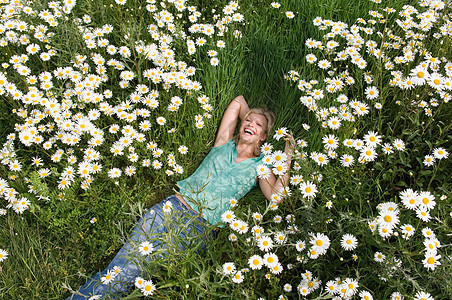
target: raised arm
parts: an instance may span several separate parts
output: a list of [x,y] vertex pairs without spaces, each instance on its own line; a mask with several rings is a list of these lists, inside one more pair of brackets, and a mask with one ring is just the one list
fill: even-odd
[[225,111],[220,124],[214,145],[214,147],[220,146],[224,144],[233,137],[234,131],[236,127],[238,119],[240,117],[241,121],[249,110],[249,107],[245,99],[241,94],[232,100]]
[[[287,172],[282,176],[276,177],[271,171],[269,178],[265,179],[259,179],[259,185],[264,196],[270,201],[272,201],[272,195],[280,192],[282,188],[287,187],[289,183],[289,172],[291,165],[291,159],[295,145],[295,141],[291,135],[287,134],[285,137],[286,143],[284,150],[288,157],[286,164]],[[282,201],[281,199],[278,203]]]

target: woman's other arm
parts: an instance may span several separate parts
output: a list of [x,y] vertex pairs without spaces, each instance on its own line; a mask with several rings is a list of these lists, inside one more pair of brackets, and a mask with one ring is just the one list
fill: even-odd
[[[292,136],[287,134],[285,137],[286,143],[284,152],[287,154],[288,158],[286,164],[287,172],[282,176],[276,177],[271,171],[269,178],[265,179],[259,179],[259,185],[264,196],[270,201],[272,201],[272,194],[280,192],[282,188],[287,187],[289,183],[289,177],[290,177],[289,173],[291,165],[291,159],[295,144],[295,142]],[[282,201],[281,199],[278,203]]]
[[238,118],[243,119],[243,118],[249,110],[249,107],[245,99],[241,94],[232,100],[225,111],[223,116],[219,127],[214,145],[214,147],[220,146],[224,144],[232,138],[237,124]]

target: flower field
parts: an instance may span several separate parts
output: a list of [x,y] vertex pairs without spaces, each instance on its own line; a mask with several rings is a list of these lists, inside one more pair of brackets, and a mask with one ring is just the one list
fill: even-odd
[[[436,0],[407,1],[363,0],[280,1],[252,0],[229,1],[171,0],[77,0],[47,1],[3,0],[0,4],[0,239],[0,295],[2,299],[60,299],[67,296],[109,263],[145,209],[174,193],[175,183],[193,172],[212,146],[223,111],[234,97],[242,93],[251,106],[267,105],[277,115],[276,128],[262,148],[264,163],[257,168],[258,176],[265,181],[270,172],[282,177],[289,173],[289,187],[274,193],[269,203],[257,188],[243,199],[228,199],[232,207],[222,215],[223,226],[201,251],[198,237],[182,241],[177,235],[178,218],[171,215],[171,207],[164,207],[168,214],[166,241],[186,250],[164,252],[152,249],[160,240],[149,234],[149,241],[136,245],[136,256],[130,257],[144,270],[127,299],[146,297],[161,299],[452,299],[451,121],[452,59],[452,3]],[[287,170],[282,136],[289,132],[296,140],[291,169]],[[101,281],[105,283],[122,274],[119,266]],[[152,265],[143,259],[152,255]]]

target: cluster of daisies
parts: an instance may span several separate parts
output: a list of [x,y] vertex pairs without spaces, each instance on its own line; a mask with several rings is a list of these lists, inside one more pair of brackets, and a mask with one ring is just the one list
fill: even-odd
[[373,298],[371,293],[367,291],[363,290],[359,291],[359,284],[357,280],[352,278],[347,278],[343,279],[339,278],[334,279],[336,280],[331,280],[326,283],[325,290],[329,295],[333,296],[333,299],[350,299],[354,296],[359,292],[360,299],[372,300]]
[[[207,57],[216,58],[219,51],[227,46],[221,38],[225,37],[233,23],[242,22],[244,17],[238,12],[239,4],[233,0],[209,22],[195,6],[189,6],[186,0],[159,2],[148,0],[142,13],[150,15],[152,21],[138,37],[127,33],[124,38],[116,39],[122,32],[110,24],[96,25],[90,15],[73,16],[71,12],[77,1],[50,1],[45,9],[35,10],[32,4],[25,6],[26,1],[6,1],[1,4],[2,18],[0,22],[0,46],[16,48],[3,63],[0,72],[0,94],[14,100],[17,105],[13,112],[19,121],[14,127],[15,133],[8,134],[7,139],[11,147],[18,149],[23,146],[32,150],[37,154],[28,162],[7,156],[3,156],[2,164],[7,166],[13,179],[22,169],[23,164],[31,165],[45,184],[56,182],[55,187],[64,191],[78,181],[82,189],[88,189],[95,178],[104,173],[113,179],[134,175],[139,167],[151,167],[155,170],[163,170],[168,176],[184,173],[184,167],[176,161],[176,156],[188,154],[188,147],[182,144],[172,151],[165,149],[156,142],[164,136],[175,133],[183,120],[178,111],[187,102],[193,100],[201,106],[201,112],[193,116],[195,128],[204,129],[206,119],[210,119],[213,108],[209,98],[201,93],[202,84],[194,79],[196,68],[183,60],[193,54],[197,47],[212,45]],[[54,57],[58,53],[54,46],[55,29],[64,22],[72,22],[77,28],[79,36],[85,45],[84,54],[74,54],[69,65],[57,65]],[[28,200],[18,202],[10,196],[9,201],[16,212],[21,212],[29,206]],[[181,51],[177,47],[181,40],[193,45]],[[141,66],[134,66],[133,57],[139,58]],[[104,165],[108,157],[113,158],[111,166]],[[34,66],[39,61],[45,62],[45,68]],[[118,1],[117,5],[125,5],[127,1]],[[184,23],[191,23],[185,30]]]
[[[292,157],[283,151],[277,150],[273,151],[273,144],[266,142],[261,147],[261,152],[264,156],[261,163],[257,168],[257,177],[262,180],[267,180],[271,173],[281,178],[281,180],[289,180],[289,183],[294,186],[299,188],[302,193],[303,197],[310,198],[314,198],[317,192],[317,185],[309,180],[303,180],[303,176],[299,175],[293,175],[287,179],[290,169],[288,162]],[[284,198],[291,195],[292,193],[289,187],[282,187],[279,191],[275,191],[271,196],[272,202],[272,208],[275,209],[280,201]],[[276,140],[280,140],[284,135],[288,133],[288,129],[284,127],[277,129],[272,137]],[[292,168],[295,171],[299,171],[301,167],[298,162],[294,161]],[[306,142],[302,140],[298,140],[296,144],[300,145],[307,146]],[[294,154],[298,157],[303,157],[303,154],[296,150]],[[320,181],[318,177],[314,175],[313,177]]]
[[[112,269],[108,270],[106,274],[101,277],[100,281],[102,284],[109,285],[115,288],[115,284],[121,285],[123,281],[121,271],[122,273],[122,268],[115,265]],[[141,291],[144,296],[149,296],[153,295],[153,294],[156,289],[156,287],[152,280],[146,280],[141,277],[136,277],[134,283],[135,287]],[[94,299],[97,296],[93,296]]]
[[[390,143],[383,143],[382,136],[374,131],[369,131],[360,138],[351,138],[343,139],[341,143],[339,139],[335,134],[328,134],[322,137],[322,141],[325,153],[314,151],[309,154],[309,158],[315,162],[320,166],[328,165],[330,161],[338,159],[343,167],[349,167],[354,165],[355,161],[364,164],[370,162],[375,161],[378,156],[378,147],[384,154],[388,155],[394,153],[394,150],[399,151],[405,151],[405,144],[403,140],[397,138]],[[338,148],[342,146],[342,151],[346,152],[339,157],[337,153]],[[307,147],[307,142],[303,142],[301,147]],[[359,152],[353,156],[353,152]]]
[[[401,235],[402,239],[409,240],[416,233],[416,227],[411,224],[407,223],[399,225],[400,221],[400,211],[397,204],[393,202],[387,202],[378,205],[379,214],[377,218],[369,222],[369,226],[372,231],[378,230],[378,234],[384,238],[388,238]],[[429,212],[434,209],[436,205],[436,199],[434,195],[427,191],[422,191],[418,192],[411,189],[407,189],[399,193],[400,199],[405,209],[410,210],[415,212],[416,217],[427,224],[432,218]],[[438,248],[442,245],[431,228],[426,227],[421,230],[424,237],[425,255],[423,262],[424,267],[429,270],[433,270],[442,263],[438,260],[442,257],[438,253]],[[375,260],[379,262],[384,262],[385,255],[381,254],[376,256]],[[440,199],[444,201],[447,197],[444,194]]]
[[[373,109],[381,110],[384,102],[381,98],[380,91],[371,67],[382,61],[382,72],[387,73],[388,85],[405,90],[418,89],[419,93],[410,104],[421,109],[429,116],[433,115],[433,108],[443,103],[448,103],[452,86],[452,63],[446,57],[436,57],[430,52],[427,37],[429,31],[434,31],[433,35],[440,43],[452,34],[450,15],[444,12],[445,5],[444,1],[420,1],[418,9],[410,5],[406,5],[398,12],[400,17],[392,24],[386,23],[397,10],[387,7],[379,11],[369,11],[370,19],[359,18],[352,26],[340,21],[336,22],[318,17],[313,22],[321,31],[327,31],[323,41],[308,38],[305,45],[310,49],[316,49],[320,54],[311,53],[306,56],[306,61],[327,74],[323,82],[300,79],[299,73],[292,69],[285,78],[298,83],[298,88],[306,94],[299,99],[307,108],[315,113],[322,127],[338,130],[343,122],[353,122],[360,116],[366,115]],[[363,90],[362,100],[349,99],[347,91],[352,89],[357,81],[365,83]],[[350,70],[355,67],[364,70],[362,79],[353,77]],[[384,24],[385,28],[379,32],[379,24]],[[428,94],[420,91],[426,88],[430,90]],[[409,72],[404,71],[408,64]],[[397,34],[401,29],[403,36]],[[397,99],[396,104],[402,104]],[[425,94],[422,98],[419,94]]]
[[[18,214],[22,213],[29,208],[30,204],[30,200],[23,196],[21,196],[17,190],[9,185],[8,180],[5,178],[0,177],[0,197],[6,200],[7,204],[5,208],[0,208],[0,215],[4,215],[7,213],[7,209],[11,209]],[[5,166],[18,172],[22,169],[22,163],[18,160],[15,152],[11,142],[5,142],[0,152],[0,163]],[[33,194],[34,190],[33,187],[29,185],[29,192]],[[7,179],[14,180],[18,176],[12,175]]]
[[434,148],[431,154],[429,154],[424,157],[423,164],[428,167],[434,165],[437,159],[438,160],[446,159],[449,157],[449,153],[445,148],[441,147],[436,147],[438,148]]

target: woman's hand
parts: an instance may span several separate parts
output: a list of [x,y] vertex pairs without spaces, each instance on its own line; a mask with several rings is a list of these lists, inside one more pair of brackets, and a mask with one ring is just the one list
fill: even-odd
[[287,133],[287,134],[284,135],[284,139],[286,142],[284,152],[288,155],[289,159],[290,160],[293,154],[295,147],[296,143],[292,135],[291,135]]
[[[271,196],[275,193],[279,192],[283,188],[287,187],[289,184],[289,174],[291,165],[292,155],[293,155],[296,143],[293,137],[289,134],[285,134],[284,139],[286,142],[285,149],[284,151],[288,157],[286,163],[287,171],[284,175],[276,177],[271,171],[269,178],[265,179],[259,179],[259,183],[261,190],[266,198],[270,201],[272,201]],[[284,200],[282,198],[277,204],[278,204]]]

